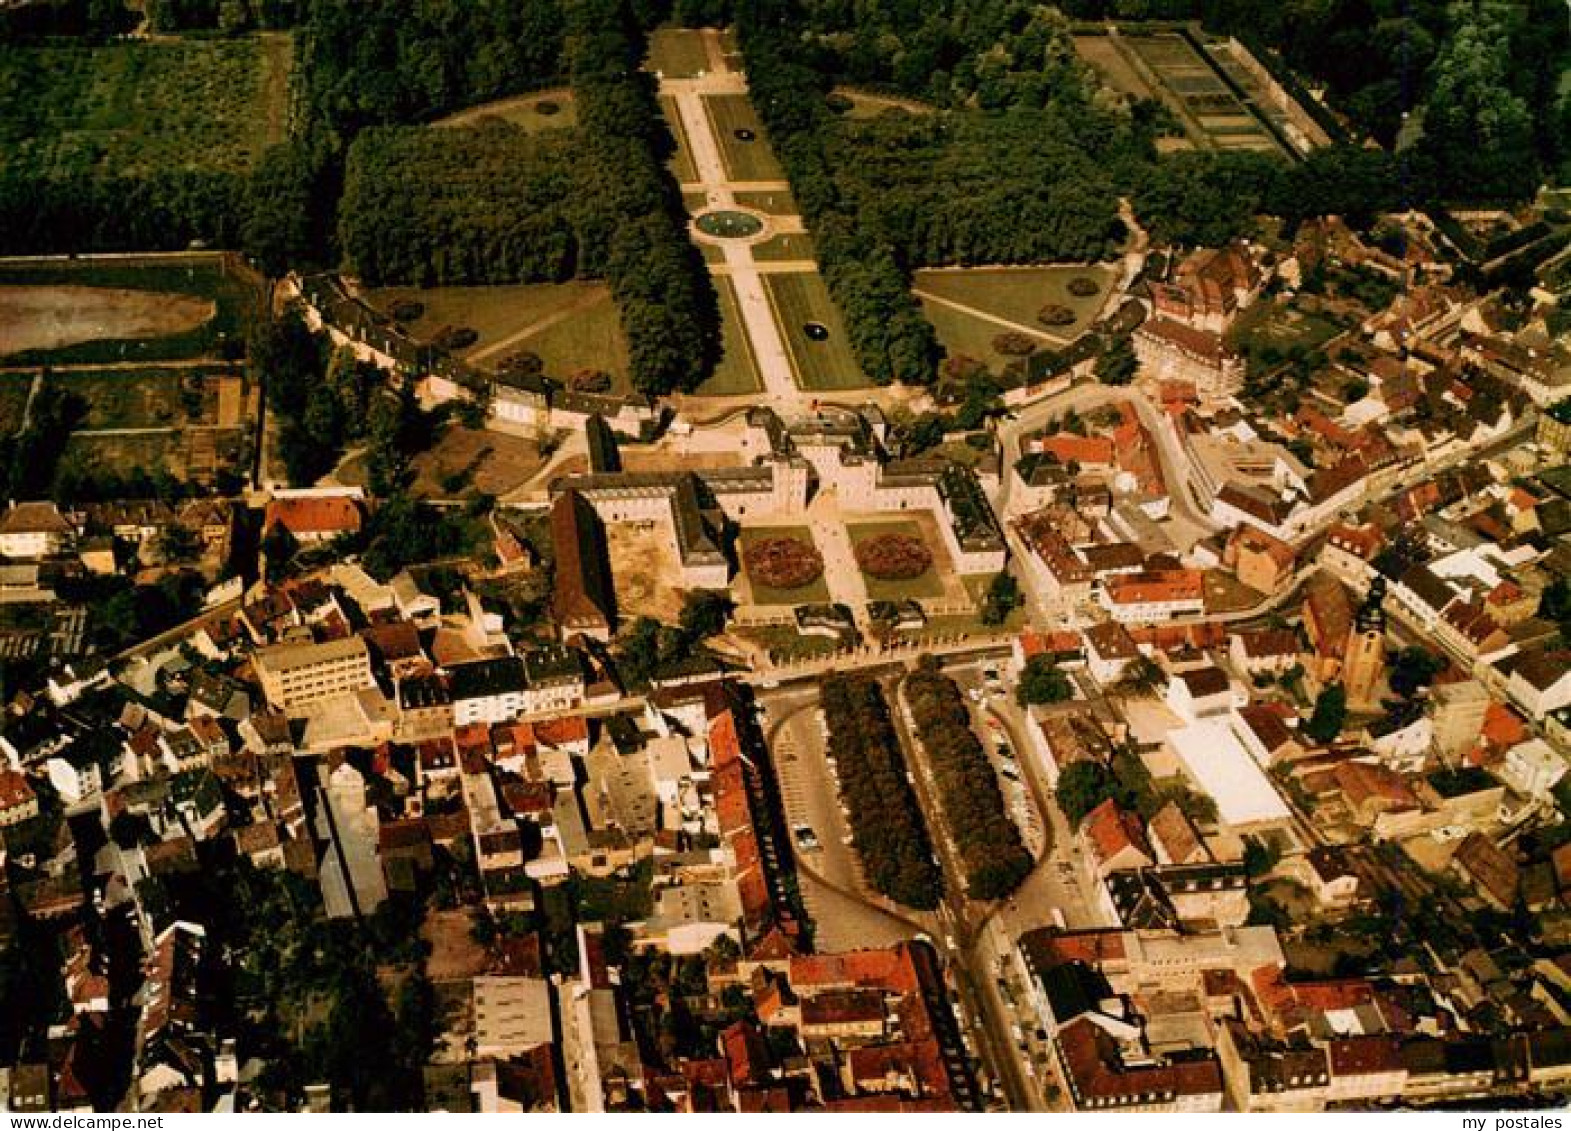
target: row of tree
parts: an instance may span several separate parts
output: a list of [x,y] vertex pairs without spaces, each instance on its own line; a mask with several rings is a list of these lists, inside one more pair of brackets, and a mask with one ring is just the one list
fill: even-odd
[[645,51],[644,39],[623,0],[569,0],[565,7],[571,80],[579,121],[576,191],[584,208],[582,258],[585,264],[602,265],[629,343],[631,380],[639,390],[652,395],[696,388],[712,369],[720,350],[718,299],[700,254],[686,236],[686,215],[677,186],[664,166],[673,144],[660,110],[652,78],[639,69]]
[[1012,893],[1031,871],[1033,860],[1007,810],[996,771],[971,726],[968,707],[958,685],[943,673],[929,656],[905,682],[905,696],[937,787],[941,809],[965,868],[968,894],[977,899],[1000,899]]
[[836,174],[841,162],[826,143],[835,123],[825,101],[827,77],[804,62],[793,28],[799,15],[793,0],[747,0],[738,6],[738,30],[747,61],[752,101],[791,180],[793,191],[814,235],[820,269],[840,310],[853,351],[864,374],[877,383],[930,384],[941,352],[934,332],[911,293],[908,267],[897,249],[861,221],[855,200],[845,196]]
[[870,885],[901,904],[922,909],[936,908],[942,891],[942,876],[907,771],[881,687],[872,679],[862,675],[827,675],[821,683],[821,703],[829,733],[828,752],[835,759],[841,797],[849,813],[853,842]]

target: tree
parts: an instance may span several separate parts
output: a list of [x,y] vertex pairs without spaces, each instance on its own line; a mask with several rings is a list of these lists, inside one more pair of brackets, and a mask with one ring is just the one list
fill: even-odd
[[1072,763],[1061,771],[1055,791],[1055,799],[1072,828],[1077,828],[1086,815],[1114,795],[1116,783],[1107,767],[1099,761],[1084,760]]
[[1244,839],[1243,865],[1247,875],[1251,878],[1256,878],[1266,875],[1276,867],[1281,857],[1281,848],[1275,842],[1247,835]]
[[1003,571],[993,577],[984,595],[980,617],[982,624],[989,626],[999,626],[1004,624],[1012,612],[1025,602],[1018,582],[1010,572]]
[[1445,667],[1445,661],[1422,647],[1414,645],[1400,649],[1390,666],[1389,683],[1393,692],[1405,699],[1411,699],[1424,687],[1430,684]]
[[691,590],[686,596],[679,617],[680,627],[690,642],[695,643],[719,634],[725,630],[726,623],[735,607],[735,603],[725,590]]
[[1016,689],[1017,701],[1023,706],[1035,704],[1049,704],[1065,701],[1073,697],[1073,685],[1069,678],[1049,655],[1040,654],[1030,658],[1023,668]]
[[1338,683],[1332,683],[1323,688],[1317,698],[1311,718],[1303,726],[1304,732],[1313,740],[1322,744],[1332,742],[1341,731],[1347,713],[1345,689]]
[[1099,355],[1095,364],[1095,374],[1098,380],[1104,384],[1116,386],[1128,385],[1134,378],[1138,371],[1138,362],[1131,339],[1126,336],[1117,339]]

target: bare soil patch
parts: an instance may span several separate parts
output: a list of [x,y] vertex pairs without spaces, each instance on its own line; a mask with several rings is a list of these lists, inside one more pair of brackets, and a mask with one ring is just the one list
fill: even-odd
[[471,978],[484,972],[488,968],[489,958],[486,949],[475,942],[471,934],[472,918],[467,909],[429,912],[421,926],[421,936],[432,947],[426,965],[428,977],[434,982]]
[[607,543],[617,609],[625,620],[647,615],[672,625],[677,622],[683,605],[685,591],[676,583],[680,570],[668,521],[653,523],[618,523],[607,526]]
[[186,295],[127,289],[64,285],[58,286],[0,286],[0,355],[28,350],[61,348],[88,341],[163,337],[193,330],[214,317],[217,305],[212,300]]

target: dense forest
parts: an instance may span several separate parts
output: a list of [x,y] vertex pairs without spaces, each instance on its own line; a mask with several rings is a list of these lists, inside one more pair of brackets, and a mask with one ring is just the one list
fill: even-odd
[[910,782],[883,692],[875,680],[859,675],[830,675],[821,682],[821,701],[829,732],[828,751],[836,763],[841,798],[848,811],[853,841],[868,881],[878,891],[907,906],[924,909],[936,907],[942,892],[942,875],[936,863],[924,821]]
[[574,160],[582,141],[573,130],[530,135],[515,125],[499,121],[466,128],[381,127],[363,131],[349,151],[339,229],[345,261],[367,286],[395,283],[425,286],[563,281],[579,270]]
[[1006,807],[996,772],[970,724],[970,712],[958,686],[928,657],[906,681],[905,696],[937,787],[941,810],[965,867],[968,894],[975,899],[999,899],[1011,894],[1031,871],[1033,862]]

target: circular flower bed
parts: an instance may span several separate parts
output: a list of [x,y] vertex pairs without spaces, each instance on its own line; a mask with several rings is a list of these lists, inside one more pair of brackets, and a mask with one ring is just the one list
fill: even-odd
[[1033,352],[1036,347],[1036,340],[1022,333],[1012,331],[994,335],[991,343],[994,350],[1000,354],[1013,357],[1027,356]]
[[932,553],[920,538],[905,534],[891,533],[876,536],[857,542],[855,546],[855,556],[861,570],[871,577],[881,580],[909,580],[920,576],[932,566]]
[[391,312],[394,320],[401,323],[409,323],[417,321],[423,316],[425,309],[424,304],[415,300],[399,300],[392,305]]
[[787,590],[805,587],[817,579],[823,572],[824,564],[821,556],[813,545],[800,539],[791,537],[774,537],[759,540],[747,546],[743,556],[748,575],[757,583],[774,589]]
[[1075,314],[1069,307],[1054,303],[1050,303],[1043,306],[1037,314],[1037,320],[1046,326],[1063,326],[1071,324],[1075,321]]
[[1083,275],[1072,278],[1067,287],[1070,294],[1079,297],[1089,297],[1098,293],[1099,285],[1092,277]]
[[466,349],[478,342],[479,333],[471,327],[450,325],[440,328],[433,337],[431,344],[442,351],[454,352]]

